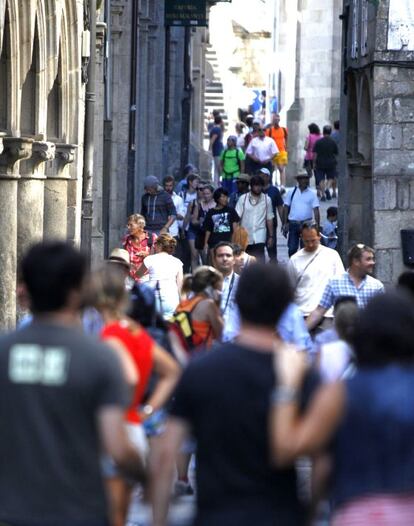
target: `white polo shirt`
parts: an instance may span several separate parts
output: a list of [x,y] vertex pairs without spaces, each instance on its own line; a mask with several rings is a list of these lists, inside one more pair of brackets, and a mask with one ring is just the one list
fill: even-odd
[[254,156],[258,158],[260,162],[266,162],[272,159],[279,151],[273,139],[269,137],[265,136],[263,138],[255,137],[251,140],[246,150],[246,154]]
[[315,191],[308,187],[302,192],[297,185],[296,187],[288,191],[284,200],[284,204],[291,207],[290,208],[288,219],[292,221],[300,221],[311,220],[313,217],[313,209],[319,207],[319,201]]
[[248,243],[250,244],[265,243],[267,231],[266,220],[272,220],[274,217],[271,200],[269,196],[263,193],[260,194],[260,198],[256,204],[255,197],[252,197],[250,191],[239,198],[236,205],[236,211],[241,219],[240,224],[247,230],[249,238]]

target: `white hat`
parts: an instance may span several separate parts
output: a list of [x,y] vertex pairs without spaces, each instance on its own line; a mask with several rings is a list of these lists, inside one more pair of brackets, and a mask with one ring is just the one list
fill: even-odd
[[130,267],[130,256],[128,251],[124,249],[120,248],[116,248],[114,249],[113,249],[109,257],[108,262],[120,264],[124,266]]

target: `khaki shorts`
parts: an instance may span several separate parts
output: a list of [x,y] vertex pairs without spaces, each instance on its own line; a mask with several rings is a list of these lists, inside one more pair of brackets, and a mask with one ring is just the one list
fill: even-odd
[[279,151],[274,157],[273,159],[273,163],[280,166],[286,166],[288,163],[288,152],[286,151]]

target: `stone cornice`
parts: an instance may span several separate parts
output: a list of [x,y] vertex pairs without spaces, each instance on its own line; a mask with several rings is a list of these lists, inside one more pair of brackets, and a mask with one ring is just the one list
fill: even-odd
[[45,175],[39,171],[40,164],[51,161],[55,158],[55,145],[53,142],[41,141],[34,141],[32,147],[32,154],[30,158],[22,166],[21,173],[21,177],[26,178],[40,179],[44,179]]
[[3,145],[4,149],[0,157],[0,178],[7,178],[16,179],[20,177],[18,170],[18,162],[22,160],[28,159],[32,156],[33,139],[30,138],[5,136],[3,139]]
[[70,179],[70,176],[66,174],[64,168],[69,164],[74,163],[77,146],[73,144],[59,143],[55,143],[55,156],[52,165],[51,170],[48,170],[47,177],[49,179]]

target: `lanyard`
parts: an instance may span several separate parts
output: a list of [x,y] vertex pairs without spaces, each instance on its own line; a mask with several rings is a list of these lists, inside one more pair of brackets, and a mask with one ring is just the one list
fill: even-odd
[[229,303],[230,298],[231,294],[235,279],[235,273],[233,272],[229,287],[228,293],[225,305],[223,311],[222,309],[222,314],[224,314],[226,310]]

